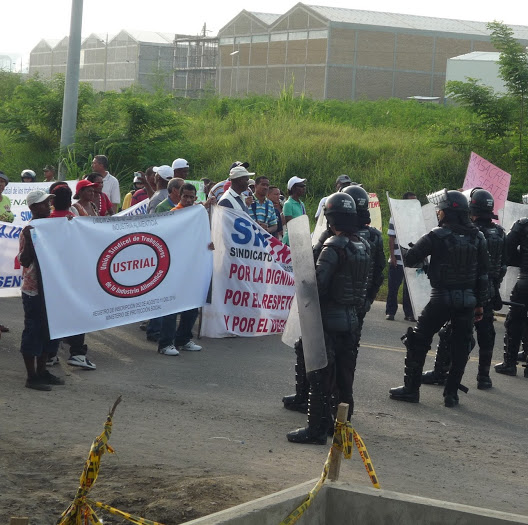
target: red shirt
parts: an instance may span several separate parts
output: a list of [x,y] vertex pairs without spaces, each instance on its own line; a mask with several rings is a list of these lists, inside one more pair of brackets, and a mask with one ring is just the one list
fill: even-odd
[[75,216],[71,211],[67,210],[63,210],[59,211],[54,209],[51,213],[50,216],[51,218],[70,217],[75,217]]
[[100,202],[99,215],[102,216],[106,216],[108,211],[112,211],[113,206],[108,196],[104,193],[99,194],[100,198]]
[[131,206],[132,206],[148,198],[148,195],[145,189],[140,189],[136,191],[135,191],[131,199]]

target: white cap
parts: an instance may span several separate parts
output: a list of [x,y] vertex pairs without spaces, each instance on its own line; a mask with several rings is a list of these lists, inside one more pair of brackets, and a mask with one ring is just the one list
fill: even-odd
[[178,158],[174,160],[172,164],[172,169],[174,170],[176,169],[187,168],[190,166],[189,165],[188,161],[182,158]]
[[255,173],[251,173],[247,171],[247,169],[242,166],[236,166],[230,170],[229,179],[230,180],[237,179],[235,178],[247,177],[249,178],[250,176],[255,175]]
[[287,186],[288,190],[292,190],[290,189],[296,184],[302,183],[306,181],[307,180],[302,178],[295,176],[291,178],[289,178]]
[[134,175],[133,183],[143,183],[142,177],[140,175],[136,175],[135,177]]
[[43,190],[37,189],[29,192],[26,198],[26,202],[29,207],[33,206],[32,205],[46,201],[48,199],[56,196],[53,194],[49,194]]
[[174,176],[174,172],[171,166],[165,165],[161,165],[163,166],[157,166],[153,168],[153,171],[159,175],[159,176],[165,180],[169,180],[173,178]]

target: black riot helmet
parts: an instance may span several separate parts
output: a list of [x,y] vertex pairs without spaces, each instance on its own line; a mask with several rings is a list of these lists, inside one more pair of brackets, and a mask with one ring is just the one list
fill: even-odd
[[494,204],[494,199],[492,194],[482,188],[477,187],[470,191],[469,206],[470,214],[473,216],[485,218],[497,218],[497,216],[493,214]]
[[338,192],[329,196],[326,200],[324,206],[324,213],[329,225],[334,226],[336,230],[347,232],[353,231],[353,229],[357,227],[357,215],[356,206],[353,198],[345,192]]
[[444,188],[443,190],[427,195],[427,199],[436,206],[438,210],[449,210],[453,212],[469,212],[469,207],[468,200],[464,194],[455,190],[447,190]]
[[365,189],[357,185],[351,185],[340,190],[344,193],[346,193],[352,197],[355,203],[357,212],[368,210],[369,206],[369,196]]

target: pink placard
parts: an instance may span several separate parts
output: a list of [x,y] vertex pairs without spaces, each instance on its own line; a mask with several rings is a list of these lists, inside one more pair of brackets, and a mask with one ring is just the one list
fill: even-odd
[[476,187],[480,187],[488,191],[493,195],[495,203],[494,209],[494,213],[498,214],[499,210],[504,208],[510,186],[511,175],[497,167],[472,151],[463,186],[464,191]]

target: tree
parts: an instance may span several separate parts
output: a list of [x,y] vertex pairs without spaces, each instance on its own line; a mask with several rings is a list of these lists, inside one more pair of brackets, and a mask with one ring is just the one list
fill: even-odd
[[508,138],[514,138],[516,146],[509,149],[508,153],[515,158],[520,174],[523,171],[527,154],[524,144],[524,127],[526,99],[528,92],[528,54],[525,48],[514,39],[512,29],[502,23],[496,21],[486,25],[491,32],[491,42],[500,53],[499,62],[499,73],[507,89],[507,95],[495,94],[491,87],[479,85],[475,79],[470,79],[466,82],[453,81],[446,84],[446,94],[467,107],[478,116],[482,125],[476,129],[486,139],[501,139],[506,148],[508,143]]

